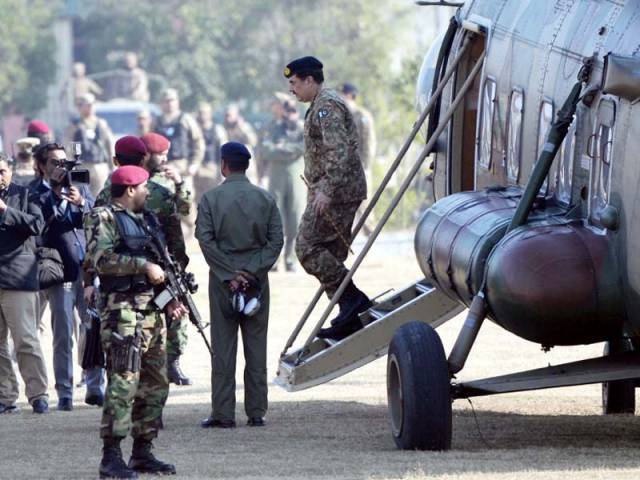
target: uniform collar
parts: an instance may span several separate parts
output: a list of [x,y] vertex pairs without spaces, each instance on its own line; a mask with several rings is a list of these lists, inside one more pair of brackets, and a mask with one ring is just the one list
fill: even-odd
[[249,180],[245,174],[243,173],[231,173],[225,180],[223,183],[234,182],[249,182]]

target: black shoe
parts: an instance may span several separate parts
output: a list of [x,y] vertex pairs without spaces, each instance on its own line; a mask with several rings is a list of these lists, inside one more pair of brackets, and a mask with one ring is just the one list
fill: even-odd
[[354,316],[348,322],[344,322],[340,324],[331,326],[331,327],[322,329],[318,332],[317,337],[323,339],[341,340],[348,337],[362,328],[363,326],[358,317]]
[[90,394],[85,397],[85,403],[88,405],[94,405],[100,407],[104,406],[104,397],[103,395],[98,393],[99,394]]
[[[6,414],[17,413],[21,410],[15,405],[8,405],[1,403],[0,404],[0,414]],[[39,399],[38,399],[34,401],[34,404],[39,401],[41,400]],[[34,407],[34,411],[35,413],[35,409]]]
[[122,454],[120,448],[120,442],[123,438],[118,437],[114,438],[104,438],[103,456],[99,468],[99,472],[100,478],[133,479],[139,478],[137,472],[126,465],[122,457]]
[[153,446],[151,441],[138,438],[135,438],[131,457],[127,467],[140,473],[146,473],[162,475],[172,475],[176,474],[176,469],[174,465],[160,461],[150,452]]
[[72,411],[73,409],[73,403],[71,398],[60,398],[58,402],[57,409],[59,411]]
[[215,419],[212,417],[207,417],[201,421],[201,428],[216,428],[231,429],[236,427],[236,424],[234,420],[223,420]]
[[286,272],[296,272],[296,267],[294,263],[292,262],[286,262],[285,264],[285,268]]
[[265,426],[265,422],[263,418],[261,417],[250,417],[247,422],[247,425],[253,427],[260,427]]
[[168,358],[168,376],[170,383],[173,383],[177,385],[192,385],[192,380],[185,375],[182,371],[179,362],[179,356],[170,355]]
[[372,306],[372,303],[368,297],[353,284],[352,280],[347,286],[338,302],[340,308],[340,312],[335,318],[331,320],[331,325],[334,326],[352,321],[353,317],[365,311]]
[[37,398],[37,399],[33,401],[32,405],[33,413],[38,414],[45,414],[49,412],[49,408],[47,400],[44,398]]

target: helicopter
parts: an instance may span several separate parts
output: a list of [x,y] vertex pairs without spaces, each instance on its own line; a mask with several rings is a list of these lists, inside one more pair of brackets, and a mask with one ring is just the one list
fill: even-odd
[[[417,82],[418,120],[354,230],[357,234],[418,132],[425,132],[424,148],[354,263],[345,282],[350,280],[406,190],[429,161],[431,168],[431,205],[417,221],[414,243],[416,258],[425,279],[377,300],[360,318],[365,328],[337,343],[314,337],[337,301],[334,297],[301,349],[289,350],[320,296],[315,297],[282,352],[277,381],[291,391],[326,382],[386,354],[388,408],[393,439],[399,449],[442,450],[451,449],[453,401],[477,396],[588,384],[602,384],[604,414],[635,413],[635,385],[640,376],[640,210],[640,169],[636,157],[640,142],[640,14],[639,1],[475,0],[462,3],[423,1],[418,5],[458,6],[455,15],[425,57]],[[540,344],[543,349],[607,342],[601,357],[470,381],[457,381],[486,318],[521,338]],[[436,328],[466,309],[466,318],[448,357]]]

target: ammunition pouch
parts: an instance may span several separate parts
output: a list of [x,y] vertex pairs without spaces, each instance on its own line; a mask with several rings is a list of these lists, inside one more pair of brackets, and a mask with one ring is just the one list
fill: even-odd
[[129,293],[134,294],[141,293],[153,290],[153,286],[149,283],[145,274],[140,274],[136,275],[112,276],[100,275],[100,285],[103,292],[107,293]]
[[141,340],[140,336],[129,335],[124,337],[116,332],[112,332],[110,338],[110,346],[107,358],[107,367],[110,372],[120,374],[128,372],[135,373],[139,372],[141,367]]

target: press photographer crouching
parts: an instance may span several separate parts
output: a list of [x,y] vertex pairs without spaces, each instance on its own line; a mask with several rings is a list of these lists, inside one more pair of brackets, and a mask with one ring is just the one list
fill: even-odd
[[18,411],[15,403],[18,397],[18,385],[8,346],[8,334],[10,333],[14,343],[19,369],[25,384],[26,395],[33,408],[34,413],[46,413],[48,409],[47,380],[46,368],[36,330],[38,275],[38,267],[35,252],[35,237],[40,234],[43,227],[43,220],[37,203],[30,201],[28,188],[12,183],[12,174],[10,160],[0,152],[0,367],[0,414]]
[[[44,177],[35,185],[34,190],[38,197],[40,206],[45,223],[40,242],[41,246],[56,250],[62,259],[64,274],[62,282],[49,287],[48,294],[52,317],[53,347],[53,360],[55,379],[55,386],[58,396],[58,410],[69,411],[73,409],[72,397],[73,393],[73,337],[75,316],[74,309],[79,312],[79,318],[84,318],[83,312],[86,308],[83,296],[83,285],[82,264],[84,259],[86,244],[83,228],[83,215],[91,210],[94,201],[87,184],[73,182],[77,179],[88,181],[86,172],[74,168],[77,161],[69,161],[63,145],[55,143],[49,143],[39,147],[35,153],[36,161]],[[97,367],[85,372],[87,388],[86,404],[102,405],[105,385],[103,369]]]

